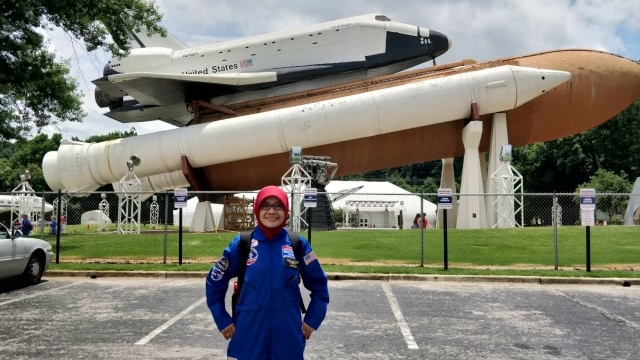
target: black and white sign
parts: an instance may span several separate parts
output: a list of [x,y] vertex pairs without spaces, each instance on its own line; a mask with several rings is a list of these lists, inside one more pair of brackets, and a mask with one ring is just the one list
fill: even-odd
[[187,207],[187,203],[188,193],[187,189],[181,188],[174,190],[174,207],[177,209],[181,208],[185,208]]
[[308,208],[318,207],[317,206],[317,189],[315,188],[306,188],[304,191],[303,200],[304,206]]
[[438,209],[452,209],[453,205],[453,202],[452,189],[448,188],[440,188],[439,190],[438,188],[437,203]]

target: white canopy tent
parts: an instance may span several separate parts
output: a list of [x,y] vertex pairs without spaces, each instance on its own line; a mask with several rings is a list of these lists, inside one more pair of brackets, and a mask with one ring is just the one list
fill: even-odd
[[436,223],[436,215],[437,205],[405,190],[387,181],[376,182],[370,181],[342,181],[334,180],[327,185],[326,191],[332,201],[334,209],[342,209],[349,221],[343,225],[347,227],[353,227],[355,219],[355,227],[380,228],[398,228],[398,216],[402,210],[403,229],[410,229],[415,215],[421,212],[425,213],[430,227]]

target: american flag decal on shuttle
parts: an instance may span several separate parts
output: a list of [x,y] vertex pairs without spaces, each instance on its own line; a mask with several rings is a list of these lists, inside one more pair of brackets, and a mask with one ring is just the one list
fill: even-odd
[[240,61],[240,65],[242,69],[243,68],[254,66],[253,65],[252,59],[246,59],[248,60],[244,60]]

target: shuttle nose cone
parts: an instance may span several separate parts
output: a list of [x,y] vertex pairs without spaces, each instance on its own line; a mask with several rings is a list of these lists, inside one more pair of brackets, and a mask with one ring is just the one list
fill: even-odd
[[442,33],[434,30],[429,30],[429,37],[433,51],[432,52],[434,58],[439,56],[443,54],[448,51],[452,44],[450,39]]

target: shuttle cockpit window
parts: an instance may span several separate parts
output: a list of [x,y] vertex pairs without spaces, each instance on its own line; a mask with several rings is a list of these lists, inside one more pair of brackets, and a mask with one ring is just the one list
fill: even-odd
[[392,20],[387,17],[383,15],[376,15],[375,18],[377,21],[381,21],[388,22]]

